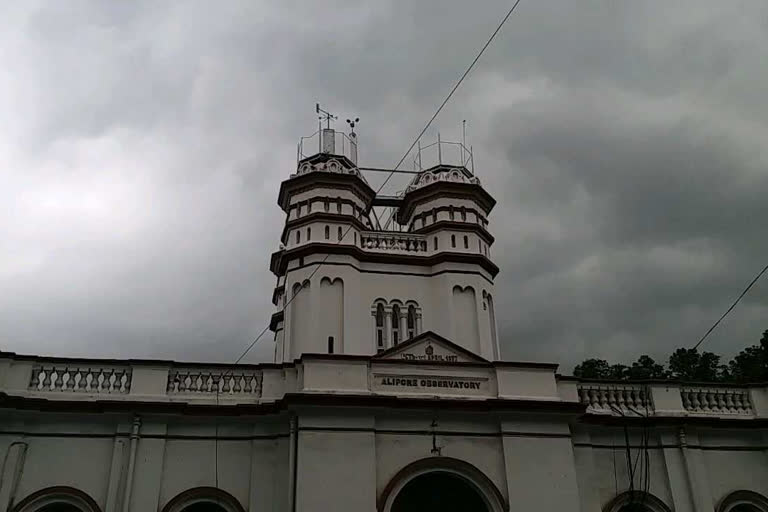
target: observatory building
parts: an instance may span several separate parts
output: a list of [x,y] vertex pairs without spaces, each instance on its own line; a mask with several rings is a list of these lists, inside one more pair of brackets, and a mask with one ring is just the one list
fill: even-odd
[[258,364],[225,364],[148,360],[81,359],[0,353],[0,512],[328,512],[566,511],[575,512],[768,512],[768,387],[701,384],[589,381],[558,374],[556,363],[503,361],[499,345],[537,341],[498,339],[496,294],[514,294],[514,290],[496,290],[491,219],[495,201],[475,174],[473,152],[462,143],[440,141],[419,150],[402,192],[388,196],[377,191],[390,175],[358,164],[358,136],[326,126],[298,144],[296,169],[287,170],[276,199],[286,219],[268,266],[276,278],[270,327],[274,341],[274,362]]

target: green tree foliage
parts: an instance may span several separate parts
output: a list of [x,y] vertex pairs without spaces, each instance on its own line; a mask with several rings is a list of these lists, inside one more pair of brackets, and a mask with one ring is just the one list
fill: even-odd
[[621,364],[616,364],[610,365],[606,360],[593,358],[585,360],[574,368],[574,375],[581,378],[590,379],[604,379],[617,380],[640,379],[655,379],[664,378],[665,374],[663,365],[656,364],[654,360],[645,354],[639,358],[631,367]]
[[574,375],[581,378],[590,379],[633,380],[666,379],[694,382],[768,382],[768,330],[765,330],[758,344],[745,348],[726,365],[720,363],[722,357],[711,352],[700,352],[696,349],[679,348],[670,355],[667,369],[647,355],[642,355],[630,366],[619,364],[611,364],[603,359],[588,359],[575,367]]
[[669,376],[675,380],[705,382],[716,382],[721,380],[721,373],[720,356],[710,352],[699,353],[697,349],[678,348],[669,358]]
[[652,358],[647,355],[642,355],[632,365],[628,370],[628,374],[629,379],[639,380],[660,379],[664,379],[666,376],[666,372],[664,366],[655,362]]
[[729,372],[732,380],[740,382],[761,382],[768,381],[768,329],[763,334],[759,344],[748,347],[741,351],[729,364]]
[[573,372],[576,377],[591,379],[604,379],[609,378],[610,368],[606,360],[590,358],[575,367]]

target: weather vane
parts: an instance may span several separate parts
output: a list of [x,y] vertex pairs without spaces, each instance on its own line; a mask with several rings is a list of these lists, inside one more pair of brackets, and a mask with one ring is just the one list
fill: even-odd
[[316,103],[316,113],[321,114],[318,118],[320,121],[325,120],[327,124],[327,128],[330,129],[330,121],[339,119],[338,117],[325,110],[321,108],[319,103]]

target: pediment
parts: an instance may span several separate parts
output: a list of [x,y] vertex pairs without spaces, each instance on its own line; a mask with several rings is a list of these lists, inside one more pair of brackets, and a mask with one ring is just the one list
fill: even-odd
[[426,364],[438,363],[489,363],[489,361],[458,345],[430,331],[427,331],[403,343],[389,349],[373,357],[374,360],[392,360],[422,362]]

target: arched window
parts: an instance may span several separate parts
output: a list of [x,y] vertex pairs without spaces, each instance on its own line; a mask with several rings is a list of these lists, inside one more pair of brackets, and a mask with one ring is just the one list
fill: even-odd
[[426,223],[426,216],[422,216],[421,219],[421,226],[422,228],[425,227]]
[[324,211],[327,212],[329,211],[329,200],[326,198],[324,201]]
[[8,509],[14,512],[99,512],[100,510],[97,504],[90,496],[79,490],[74,488],[63,486],[57,486],[40,490],[28,496],[21,501],[17,503],[15,507]]
[[216,488],[208,487],[200,487],[185,491],[178,495],[165,505],[161,512],[244,512],[244,509],[237,499],[225,491]]
[[341,226],[339,226],[337,231],[337,235],[338,241],[341,241],[343,237],[343,231]]
[[342,213],[342,202],[341,198],[338,198],[337,201],[337,213],[340,214]]
[[468,236],[465,235],[463,238],[464,244],[464,248],[467,249],[469,248]]
[[307,229],[307,241],[310,241],[311,239],[311,229],[309,226]]
[[384,328],[384,307],[380,302],[376,307],[375,319],[376,335],[376,341],[377,351],[380,352],[385,349]]
[[626,491],[616,496],[603,508],[604,512],[670,512],[670,508],[658,498],[648,493],[640,491]]
[[764,512],[768,511],[768,498],[753,491],[745,490],[739,490],[731,493],[724,497],[720,502],[716,510],[718,512]]
[[449,208],[449,217],[451,221],[453,221],[455,217],[454,212],[454,208],[455,207],[451,206]]
[[309,200],[307,202],[307,207],[308,213],[311,213],[312,209],[312,202],[313,201]]
[[326,241],[327,240],[329,240],[330,236],[330,227],[326,225],[324,229],[324,233]]
[[392,345],[395,346],[401,341],[400,324],[400,307],[396,304],[392,306]]
[[438,249],[438,239],[436,235],[433,240],[433,242],[434,250],[437,251]]
[[300,230],[297,230],[296,233],[296,242],[297,244],[301,243],[301,234]]
[[451,240],[452,248],[455,248],[456,246],[456,239],[455,235],[451,235]]
[[463,207],[461,209],[461,219],[462,221],[466,221],[466,209],[467,208]]
[[407,320],[406,324],[407,330],[407,335],[408,339],[413,338],[416,334],[416,311],[414,305],[409,305],[407,313]]
[[436,209],[433,209],[431,213],[432,213],[432,223],[435,223],[437,219],[437,216]]

